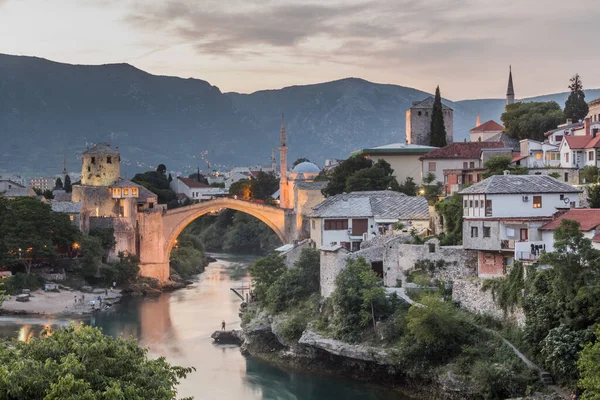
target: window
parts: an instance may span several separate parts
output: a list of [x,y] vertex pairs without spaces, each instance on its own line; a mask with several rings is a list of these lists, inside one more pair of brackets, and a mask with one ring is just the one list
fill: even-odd
[[429,252],[430,253],[435,253],[435,245],[434,243],[430,243],[428,244]]
[[561,194],[559,197],[559,198],[562,202],[564,199],[564,194]]
[[112,157],[109,156],[108,155],[106,160],[107,164],[111,164],[112,162]]
[[464,200],[464,208],[467,208],[468,206],[468,201],[466,200]]
[[74,221],[74,216],[72,215],[69,216],[70,221]]
[[89,165],[87,168],[88,173],[89,172],[91,171],[91,167]]
[[417,116],[419,116],[423,115],[422,114],[421,110],[420,112],[419,110],[417,114],[419,115]]
[[472,228],[471,226],[471,237],[474,238],[478,237],[478,227],[473,226]]
[[95,164],[95,157],[91,157],[91,163],[94,164]]
[[593,155],[593,151],[589,152],[588,153],[588,161],[593,161],[594,157]]
[[565,161],[568,165],[569,161],[569,153],[565,153]]
[[469,165],[470,168],[475,168],[475,162],[470,162]]
[[463,162],[463,169],[467,169],[468,167],[468,162]]
[[487,217],[491,217],[492,215],[492,200],[486,200],[485,203],[485,216]]
[[137,188],[132,188],[132,195],[136,196],[138,194],[137,192]]
[[550,153],[546,153],[546,159],[547,161],[551,160],[551,155]]
[[483,237],[486,238],[490,238],[491,236],[491,227],[488,227],[484,226],[483,229]]
[[315,220],[312,220],[311,223],[313,231],[315,228],[316,230],[316,224]]
[[434,162],[429,162],[428,165],[428,170],[431,171],[436,171],[436,163]]
[[346,219],[328,219],[330,220],[325,220],[324,230],[347,230],[348,228],[348,220]]
[[479,201],[477,200],[475,200],[475,208],[479,208]]
[[564,181],[567,182],[568,182],[569,178],[569,175],[566,171],[564,174]]
[[533,196],[533,208],[542,208],[542,196]]
[[125,188],[124,190],[123,188],[124,195],[129,195],[129,189]]
[[542,153],[536,153],[535,157],[537,160],[541,160],[542,158]]
[[352,236],[361,236],[368,231],[368,219],[353,219],[352,222]]
[[427,110],[425,113],[425,116],[429,116],[429,112]]
[[469,203],[469,207],[472,208],[473,206],[473,200],[470,200]]

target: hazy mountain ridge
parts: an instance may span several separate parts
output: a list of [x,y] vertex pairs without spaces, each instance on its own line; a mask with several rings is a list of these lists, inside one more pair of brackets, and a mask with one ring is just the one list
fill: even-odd
[[[0,171],[50,175],[60,171],[63,156],[67,156],[69,170],[78,170],[80,165],[77,157],[89,142],[110,141],[119,147],[125,162],[124,169],[130,174],[164,162],[173,171],[191,172],[197,166],[206,167],[199,154],[208,149],[207,158],[214,164],[234,165],[268,163],[272,148],[278,147],[281,112],[285,112],[290,160],[305,156],[320,164],[325,158],[342,158],[358,148],[404,141],[406,111],[414,101],[424,100],[429,94],[415,89],[395,85],[375,84],[355,77],[331,82],[255,92],[251,94],[223,93],[216,87],[203,80],[151,75],[128,64],[110,64],[98,66],[84,66],[57,63],[40,58],[0,55]],[[477,112],[481,113],[482,121],[499,118],[505,104],[503,99],[443,101],[455,110],[455,140],[463,140],[474,125]],[[542,97],[556,100],[563,106],[567,93],[561,93]],[[586,95],[589,100],[600,96],[600,90],[587,90]]]

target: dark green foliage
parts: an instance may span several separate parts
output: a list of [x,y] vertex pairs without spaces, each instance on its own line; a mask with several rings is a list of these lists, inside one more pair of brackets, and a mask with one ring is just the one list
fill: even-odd
[[582,83],[579,74],[577,74],[571,78],[569,88],[571,92],[565,104],[564,114],[565,118],[570,119],[574,122],[576,122],[584,119],[588,113],[589,108],[586,101]]
[[577,362],[577,367],[581,378],[578,383],[578,386],[583,390],[582,399],[589,400],[600,398],[600,325],[598,325],[595,330],[596,340],[588,343],[580,354],[580,358]]
[[338,339],[353,342],[359,340],[362,329],[374,324],[374,321],[387,317],[390,311],[390,305],[386,297],[382,280],[374,272],[364,258],[360,257],[354,260],[348,260],[346,266],[336,277],[336,288],[331,297],[334,311],[333,318],[333,334]]
[[594,183],[598,183],[598,180],[600,172],[600,168],[599,168],[595,166],[585,166],[581,172],[580,173],[580,179],[581,179],[583,183],[589,183],[587,184]]
[[279,179],[272,173],[267,173],[260,171],[257,175],[255,179],[252,180],[252,198],[254,199],[266,201],[272,199],[272,195],[279,189]]
[[105,282],[108,286],[112,282],[116,282],[119,284],[128,284],[136,280],[139,270],[139,260],[135,255],[127,254],[127,255],[120,251],[118,255],[119,261],[112,264],[104,265],[101,272]]
[[462,244],[463,214],[462,196],[456,193],[435,204],[435,209],[443,217],[443,232],[440,236],[440,245],[446,246],[451,245],[458,245]]
[[2,289],[6,291],[7,294],[12,295],[20,294],[23,289],[29,289],[32,291],[36,290],[42,287],[44,282],[41,278],[35,275],[30,275],[21,273],[17,273],[1,281],[3,284]]
[[284,273],[287,269],[286,265],[285,265],[283,256],[276,254],[271,254],[256,261],[248,268],[249,272],[252,277],[254,284],[254,291],[259,299],[265,299],[268,290]]
[[80,240],[80,254],[82,255],[81,262],[81,268],[83,277],[87,279],[93,278],[98,275],[98,271],[106,254],[106,251],[102,244],[101,238],[94,236],[82,236]]
[[437,147],[445,147],[447,144],[447,134],[444,123],[443,108],[441,100],[441,96],[439,86],[436,89],[434,102],[433,105],[431,122],[430,129],[430,145]]
[[389,189],[398,191],[400,187],[393,174],[390,164],[381,159],[370,167],[355,172],[347,178],[346,183],[345,192],[367,191],[378,190],[385,190]]
[[540,354],[543,358],[545,367],[549,369],[549,372],[561,382],[567,382],[573,379],[577,376],[577,371],[575,363],[578,358],[578,354],[582,349],[584,345],[591,341],[593,337],[592,330],[588,329],[579,331],[572,331],[564,325],[561,325],[556,328],[550,330],[542,342]]
[[66,193],[71,193],[72,191],[72,186],[71,179],[69,175],[67,175],[65,176],[64,189]]
[[303,249],[299,259],[292,268],[287,269],[267,290],[266,299],[266,303],[273,312],[277,312],[285,310],[299,303],[314,294],[319,292],[320,270],[320,259],[319,252],[314,249]]
[[114,228],[94,228],[89,231],[89,236],[99,237],[102,247],[107,251],[113,250],[116,244],[116,240],[114,236]]
[[148,359],[146,349],[140,349],[134,339],[117,339],[104,335],[100,329],[89,327],[72,325],[60,328],[41,338],[34,338],[29,342],[16,342],[0,345],[0,363],[3,367],[2,379],[0,379],[0,398],[11,400],[64,400],[144,399],[175,400],[177,383],[194,369],[171,366],[164,358]]
[[555,101],[549,102],[520,102],[512,104],[506,106],[506,110],[501,117],[505,130],[510,136],[520,140],[523,139],[532,139],[540,141],[544,141],[544,133],[555,128],[565,120],[564,114],[559,105]]
[[532,383],[536,381],[537,377],[534,371],[530,371],[523,367],[520,360],[497,362],[479,360],[473,365],[470,373],[476,392],[482,394],[484,399],[502,399],[520,397]]
[[418,191],[418,185],[413,181],[415,180],[411,177],[407,177],[405,181],[400,185],[399,186],[398,191],[405,194],[409,196],[416,196]]
[[301,158],[297,159],[292,165],[292,168],[303,162],[309,162],[311,161],[307,158]]
[[199,236],[188,233],[184,233],[179,236],[176,248],[172,249],[170,256],[170,268],[183,279],[187,279],[196,274],[203,272],[205,267],[207,264],[207,259],[205,254],[204,245]]
[[11,265],[23,265],[28,274],[34,265],[55,260],[58,254],[56,249],[66,249],[76,240],[79,234],[77,228],[73,226],[66,214],[54,213],[48,204],[42,203],[36,199],[27,197],[13,200],[0,202],[0,257],[0,263]]
[[229,189],[229,194],[232,196],[237,196],[237,199],[244,200],[249,200],[254,198],[253,187],[253,181],[249,179],[242,179],[233,183],[232,183]]
[[136,174],[132,180],[132,181],[141,185],[154,193],[158,196],[158,202],[161,204],[166,204],[176,199],[176,193],[172,190],[170,188],[169,182],[165,174],[155,171],[146,171],[148,172]]
[[60,177],[58,177],[55,182],[55,186],[54,189],[57,190],[64,190],[64,188],[62,180]]
[[166,174],[167,169],[165,165],[163,164],[159,164],[156,169],[156,173],[157,172],[161,174]]
[[346,191],[347,179],[356,172],[363,169],[369,168],[373,166],[373,161],[362,156],[359,155],[353,156],[343,161],[331,171],[327,174],[328,186],[322,190],[323,195],[327,197],[342,193]]
[[600,208],[600,184],[596,184],[588,187],[588,194],[587,198],[589,207],[592,208]]
[[524,274],[524,267],[520,262],[515,262],[515,265],[512,267],[508,276],[501,278],[489,279],[484,281],[481,290],[484,291],[490,290],[496,303],[506,312],[514,310],[515,307],[521,305],[522,293],[525,287]]
[[509,171],[511,175],[528,175],[528,169],[524,167],[512,164],[510,156],[493,156],[488,159],[484,164],[484,168],[487,169],[483,175],[484,179],[494,175],[503,175],[505,171]]

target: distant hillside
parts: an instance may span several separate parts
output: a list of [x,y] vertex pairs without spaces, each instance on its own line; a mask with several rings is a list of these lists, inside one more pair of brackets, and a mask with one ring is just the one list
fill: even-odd
[[[201,153],[208,150],[206,158],[214,164],[234,165],[268,163],[272,148],[278,146],[281,112],[285,112],[288,135],[289,158],[307,157],[320,164],[327,158],[344,158],[352,151],[363,147],[405,141],[405,112],[412,102],[424,99],[429,94],[415,89],[394,85],[376,84],[354,78],[312,85],[287,87],[279,90],[260,91],[252,94],[223,93],[217,88],[202,80],[151,75],[128,64],[85,66],[56,63],[41,58],[0,55],[0,172],[22,172],[28,174],[54,174],[61,169],[63,156],[67,157],[69,170],[78,170],[80,165],[77,156],[90,142],[109,141],[119,146],[124,162],[124,170],[128,175],[163,162],[172,171],[192,172],[198,165],[204,169]],[[455,140],[463,140],[474,125],[477,113],[481,112],[482,120],[498,119],[504,107],[504,99],[443,101],[455,110]],[[555,100],[563,106],[567,93],[560,93],[534,99]],[[587,99],[600,98],[600,90],[586,90]]]

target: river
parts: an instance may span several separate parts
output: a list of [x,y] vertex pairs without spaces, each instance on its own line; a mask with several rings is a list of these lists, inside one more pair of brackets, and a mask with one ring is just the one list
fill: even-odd
[[[172,365],[193,366],[197,369],[179,385],[179,397],[194,396],[196,400],[262,399],[293,400],[314,400],[345,399],[377,400],[408,399],[399,393],[376,386],[332,376],[296,372],[274,367],[254,358],[242,356],[237,346],[214,345],[210,335],[219,328],[222,320],[226,321],[227,329],[240,329],[239,307],[241,300],[228,289],[232,287],[249,286],[250,279],[241,266],[251,262],[252,257],[226,254],[214,254],[218,261],[209,265],[205,272],[195,277],[193,285],[179,291],[162,295],[156,298],[138,298],[125,300],[112,311],[82,321],[101,328],[107,334],[113,336],[123,335],[136,337],[142,347],[148,347],[151,357],[164,356]],[[0,317],[0,336],[24,339],[37,334],[46,326],[68,325],[69,319],[46,319],[26,317]]]

